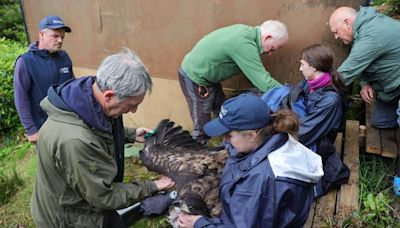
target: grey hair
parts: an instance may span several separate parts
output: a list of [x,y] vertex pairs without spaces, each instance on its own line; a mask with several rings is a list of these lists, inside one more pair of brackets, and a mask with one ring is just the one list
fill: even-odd
[[97,72],[97,77],[96,81],[99,88],[102,92],[108,89],[113,90],[119,100],[129,97],[144,95],[147,91],[151,92],[152,86],[152,81],[148,71],[138,56],[133,52],[127,48],[125,48],[120,52],[106,57],[102,62]]
[[52,30],[53,29],[45,28],[39,31],[42,32],[46,33]]
[[260,25],[261,33],[264,34],[268,32],[271,36],[274,41],[281,40],[281,39],[288,40],[289,36],[288,37],[288,32],[287,28],[285,24],[279,21],[275,20],[267,20]]

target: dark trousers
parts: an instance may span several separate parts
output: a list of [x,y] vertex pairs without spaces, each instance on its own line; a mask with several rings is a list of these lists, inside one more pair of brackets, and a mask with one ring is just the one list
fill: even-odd
[[214,113],[218,114],[219,111],[222,104],[226,98],[223,92],[221,82],[210,86],[202,86],[198,85],[191,80],[181,68],[178,73],[180,85],[188,105],[190,113],[194,126],[193,130],[191,134],[194,139],[199,140],[207,140],[208,138],[205,134],[203,130],[204,125],[211,120],[211,114]]
[[116,211],[117,210],[110,210],[105,212],[104,225],[103,227],[106,228],[126,228],[126,226],[121,217]]
[[380,129],[389,128],[394,128],[398,126],[397,120],[398,116],[396,113],[396,109],[398,108],[398,103],[399,99],[398,98],[394,100],[389,102],[384,102],[378,99],[375,102],[371,115],[371,125],[376,128],[382,128]]

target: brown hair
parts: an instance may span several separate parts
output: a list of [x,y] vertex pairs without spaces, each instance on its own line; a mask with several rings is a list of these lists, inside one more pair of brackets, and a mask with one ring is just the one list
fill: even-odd
[[299,120],[296,114],[292,111],[285,109],[283,109],[271,114],[271,118],[270,123],[271,124],[266,127],[260,129],[256,132],[265,138],[278,133],[286,133],[290,134],[294,137],[296,137],[299,127]]
[[340,74],[334,69],[333,64],[334,66],[335,55],[330,47],[319,44],[314,44],[307,47],[301,51],[301,59],[305,60],[308,64],[315,68],[319,71],[324,72],[329,72],[332,76],[332,85],[339,93],[342,96],[346,99],[347,95],[347,89]]

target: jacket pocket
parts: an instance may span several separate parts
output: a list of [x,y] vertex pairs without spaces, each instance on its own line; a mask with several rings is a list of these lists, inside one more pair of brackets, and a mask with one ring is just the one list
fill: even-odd
[[87,228],[103,227],[103,225],[104,215],[102,211],[96,211],[85,209],[69,207],[64,207],[65,213],[65,221],[66,227]]

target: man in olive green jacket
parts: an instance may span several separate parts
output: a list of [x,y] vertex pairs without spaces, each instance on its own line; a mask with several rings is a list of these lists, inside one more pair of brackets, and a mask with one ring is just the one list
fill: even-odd
[[31,212],[36,225],[40,227],[125,227],[115,209],[127,207],[161,190],[166,189],[174,185],[171,179],[166,177],[153,181],[122,183],[123,173],[123,147],[124,142],[144,141],[144,135],[151,130],[145,128],[131,129],[124,129],[121,116],[125,113],[136,112],[138,105],[142,102],[147,91],[151,90],[152,84],[150,76],[138,57],[127,49],[125,51],[108,57],[103,61],[97,73],[97,77],[85,77],[68,81],[57,87],[51,87],[46,98],[41,102],[41,106],[49,117],[39,131],[40,136],[37,145],[38,160],[36,180],[31,203]]
[[340,7],[334,11],[330,17],[329,22],[330,28],[336,39],[340,39],[344,44],[352,46],[349,56],[345,60],[338,69],[348,86],[356,77],[360,76],[362,88],[360,92],[361,97],[365,102],[370,103],[374,100],[376,101],[373,109],[371,122],[373,127],[382,128],[392,128],[397,126],[397,117],[396,113],[397,103],[400,97],[400,22],[377,12],[373,7],[361,7],[358,13],[355,9],[348,7]]
[[272,20],[268,20],[261,25],[256,27],[240,24],[233,25],[216,30],[202,38],[188,54],[184,58],[179,71],[179,79],[181,87],[188,104],[190,112],[194,125],[194,129],[192,133],[193,138],[201,142],[206,142],[207,138],[203,130],[203,126],[211,120],[211,112],[218,113],[221,105],[225,99],[221,84],[222,81],[242,73],[248,78],[250,82],[262,92],[281,85],[278,81],[275,80],[265,68],[260,57],[261,54],[271,54],[285,45],[288,39],[288,34],[286,26],[281,22]]

